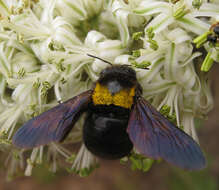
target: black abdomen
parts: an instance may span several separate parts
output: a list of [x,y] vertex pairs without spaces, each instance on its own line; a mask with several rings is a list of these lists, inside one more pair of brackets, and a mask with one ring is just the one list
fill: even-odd
[[110,105],[112,106],[107,106],[91,106],[91,108],[87,115],[83,129],[83,138],[85,145],[90,152],[97,156],[107,159],[116,159],[121,158],[129,154],[133,147],[126,130],[128,123],[129,114],[129,110],[121,107]]

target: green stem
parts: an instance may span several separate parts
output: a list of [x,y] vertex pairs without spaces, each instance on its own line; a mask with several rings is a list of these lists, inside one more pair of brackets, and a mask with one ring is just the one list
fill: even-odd
[[209,51],[203,62],[201,67],[201,71],[207,72],[208,71],[209,71],[212,66],[214,61],[211,57],[212,53],[210,52]]

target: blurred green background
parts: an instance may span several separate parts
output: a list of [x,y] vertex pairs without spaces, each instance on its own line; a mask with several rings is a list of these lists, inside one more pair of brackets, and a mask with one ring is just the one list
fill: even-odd
[[208,118],[202,125],[202,126],[198,131],[199,138],[201,146],[205,153],[208,160],[208,168],[199,172],[186,172],[171,166],[164,162],[158,164],[154,164],[149,172],[145,173],[138,171],[132,171],[128,165],[122,165],[117,161],[110,161],[100,160],[100,168],[95,170],[89,177],[82,178],[74,174],[70,174],[66,171],[62,170],[55,174],[49,172],[43,166],[35,169],[32,177],[19,177],[9,182],[6,179],[5,172],[1,170],[0,173],[0,190],[76,190],[142,190],[148,189],[157,190],[219,190],[219,120],[219,87],[218,83],[219,65],[215,64],[209,75],[212,81],[212,87],[215,103],[214,109],[209,113]]

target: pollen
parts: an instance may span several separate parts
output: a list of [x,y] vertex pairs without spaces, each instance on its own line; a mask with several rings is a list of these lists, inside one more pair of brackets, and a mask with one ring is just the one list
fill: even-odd
[[102,104],[108,105],[112,104],[113,100],[113,98],[109,91],[106,87],[101,85],[98,83],[97,82],[92,98],[93,98],[93,102],[95,105]]
[[133,98],[135,95],[135,87],[124,89],[120,91],[114,95],[111,94],[106,86],[101,85],[98,83],[97,83],[92,96],[93,101],[94,105],[111,105],[111,104],[129,109],[130,109],[133,103]]

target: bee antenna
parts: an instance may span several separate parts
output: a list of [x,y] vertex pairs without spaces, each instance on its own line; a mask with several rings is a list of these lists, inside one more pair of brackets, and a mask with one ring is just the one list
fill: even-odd
[[112,66],[113,64],[105,60],[93,55],[89,54],[87,54],[87,56],[92,57],[96,59],[98,59]]
[[[133,65],[128,64],[124,64],[121,66],[133,67]],[[138,68],[140,69],[149,70],[149,68]]]

